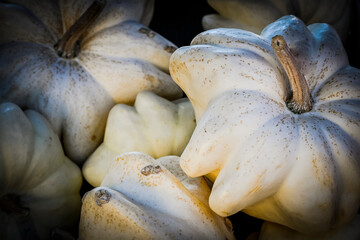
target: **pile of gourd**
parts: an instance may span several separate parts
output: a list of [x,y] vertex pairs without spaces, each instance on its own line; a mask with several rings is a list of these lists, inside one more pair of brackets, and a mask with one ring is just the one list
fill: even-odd
[[236,239],[236,232],[246,231],[246,223],[232,222],[228,218],[241,212],[263,221],[262,228],[250,235],[248,239],[360,239],[360,69],[350,66],[344,43],[347,39],[352,1],[334,0],[315,1],[311,0],[208,0],[208,4],[219,13],[203,16],[203,31],[195,35],[189,46],[176,47],[173,43],[149,28],[154,10],[154,0],[17,0],[0,3],[0,239]]

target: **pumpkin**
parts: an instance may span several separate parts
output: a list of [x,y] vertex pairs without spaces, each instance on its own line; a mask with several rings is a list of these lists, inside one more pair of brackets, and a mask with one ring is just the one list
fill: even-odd
[[210,190],[204,178],[190,178],[180,169],[178,156],[166,156],[156,160],[147,154],[138,152],[122,153],[116,158],[100,186],[91,190],[84,195],[79,229],[79,239],[172,239],[234,239],[230,220],[220,217],[210,210],[207,202]]
[[176,99],[182,96],[182,91],[173,81],[168,73],[169,57],[176,47],[172,43],[146,27],[152,17],[153,1],[140,0],[74,1],[17,1],[22,4],[8,3],[0,3],[0,29],[1,33],[0,42],[0,102],[11,101],[22,107],[36,110],[47,118],[62,141],[65,152],[70,159],[81,165],[102,141],[107,117],[110,110],[116,103],[132,104],[140,90],[151,90],[165,98]]
[[307,0],[225,0],[207,0],[209,5],[219,13],[215,14],[209,14],[204,16],[202,20],[202,25],[205,30],[222,27],[238,28],[260,34],[262,29],[282,16],[291,14],[295,15],[301,19],[307,24],[322,22],[328,23],[334,27],[343,40],[347,39],[351,16],[351,0],[319,0],[317,1]]
[[266,222],[262,226],[259,238],[259,240],[270,240],[274,239],[281,240],[286,240],[290,239],[295,240],[341,240],[345,239],[350,240],[356,240],[360,239],[360,228],[359,230],[360,222],[360,215],[357,215],[353,220],[343,227],[339,229],[334,229],[322,235],[311,236],[302,234],[280,225],[274,223]]
[[291,15],[283,17],[267,26],[260,35],[240,29],[222,28],[205,31],[194,38],[189,46],[182,47],[175,51],[170,60],[170,73],[189,98],[194,108],[197,124],[192,136],[181,157],[181,167],[191,177],[209,175],[214,182],[209,201],[211,209],[223,217],[242,211],[252,216],[283,225],[303,233],[322,233],[346,224],[355,216],[360,204],[360,70],[350,66],[340,39],[334,29],[327,24],[318,23],[307,26],[297,17]]
[[180,155],[188,142],[195,126],[195,118],[191,103],[186,97],[173,102],[161,97],[150,91],[142,91],[137,96],[134,106],[122,104],[118,104],[113,107],[110,112],[108,118],[103,142],[87,160],[82,167],[82,171],[85,178],[92,186],[98,187],[101,183],[115,157],[122,153],[136,151],[145,153],[155,158],[162,157],[168,155]]
[[1,239],[48,239],[59,231],[72,232],[78,225],[81,204],[80,189],[82,182],[81,172],[78,166],[65,156],[59,139],[48,122],[41,114],[32,110],[22,110],[14,103],[1,103],[0,108],[0,210]]

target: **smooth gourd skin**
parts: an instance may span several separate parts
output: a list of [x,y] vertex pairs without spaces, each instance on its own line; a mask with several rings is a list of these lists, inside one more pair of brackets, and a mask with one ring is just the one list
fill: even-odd
[[[12,103],[1,103],[0,108],[0,218],[1,239],[15,240],[20,239],[50,239],[51,234],[56,228],[67,231],[74,230],[78,224],[81,204],[80,189],[82,182],[81,172],[78,166],[65,156],[60,142],[47,120],[40,114],[32,110],[23,111],[16,105]],[[6,207],[6,199],[9,194],[18,196],[20,203],[20,209]]]
[[[313,24],[306,27],[302,21],[293,16],[285,16],[266,27],[260,35],[238,29],[215,29],[203,32],[194,38],[190,46],[179,48],[172,56],[170,62],[170,74],[188,96],[194,107],[197,124],[189,143],[181,156],[181,167],[191,177],[210,174],[215,182],[210,197],[210,206],[214,211],[223,216],[231,215],[241,210],[255,217],[284,225],[304,233],[323,233],[346,224],[355,216],[360,204],[360,70],[349,66],[346,53],[336,32],[328,24]],[[285,102],[290,90],[286,74],[276,57],[270,45],[272,38],[277,35],[283,36],[292,51],[298,65],[308,84],[313,101],[312,111],[296,115],[288,109]]]
[[110,112],[107,121],[103,143],[95,150],[85,162],[82,168],[82,171],[85,178],[92,186],[99,187],[103,179],[112,163],[119,154],[127,152],[136,151],[145,153],[155,158],[158,158],[169,155],[175,155],[180,156],[189,140],[195,127],[195,118],[193,109],[191,104],[187,98],[170,101],[157,95],[150,91],[142,91],[137,96],[133,107],[125,104],[118,104],[113,107]]
[[[204,178],[189,178],[180,168],[178,156],[166,156],[156,160],[147,154],[136,152],[119,154],[112,164],[101,185],[86,193],[83,200],[79,230],[79,239],[83,240],[100,239],[108,240],[113,239],[213,239],[235,239],[230,221],[215,214],[208,206],[208,200],[210,189]],[[156,171],[143,171],[150,166],[156,167]]]
[[176,47],[172,43],[146,27],[150,22],[153,11],[153,1],[139,0],[133,1],[107,0],[104,9],[82,36],[78,55],[70,59],[59,56],[54,46],[63,35],[90,5],[94,0],[27,1],[6,1],[20,3],[0,3],[0,10],[0,64],[0,101],[11,101],[23,108],[30,108],[38,111],[48,119],[63,142],[65,152],[69,158],[77,163],[82,164],[101,142],[104,133],[107,116],[112,106],[118,103],[132,104],[138,92],[142,90],[151,90],[163,97],[170,99],[176,99],[182,96],[182,91],[173,81],[168,73],[168,67],[170,55]]
[[297,16],[307,25],[314,23],[327,23],[333,26],[344,41],[349,36],[348,32],[351,19],[351,0],[319,0],[315,1],[309,0],[208,0],[208,4],[218,12],[218,14],[213,14],[205,15],[202,20],[203,28],[206,30],[223,27],[224,28],[238,28],[260,34],[263,28],[283,16],[292,14]]

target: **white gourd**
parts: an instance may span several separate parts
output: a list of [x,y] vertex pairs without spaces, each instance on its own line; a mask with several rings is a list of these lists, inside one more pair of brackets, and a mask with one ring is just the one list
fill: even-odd
[[63,231],[71,232],[77,228],[80,214],[81,201],[80,190],[82,182],[82,176],[79,167],[68,158],[64,154],[59,138],[52,129],[48,121],[38,112],[31,110],[23,110],[13,103],[1,103],[0,108],[0,230],[0,238],[6,240],[41,239],[45,240],[50,239],[57,229]]
[[[327,24],[314,24],[307,26],[299,19],[294,16],[285,16],[265,27],[260,35],[238,29],[222,28],[205,31],[194,38],[190,46],[182,47],[175,51],[170,60],[170,72],[172,77],[188,96],[194,107],[197,123],[195,130],[181,157],[181,167],[191,177],[210,175],[214,182],[209,201],[211,208],[221,216],[229,216],[241,210],[254,217],[281,224],[306,234],[322,233],[345,225],[355,217],[360,205],[360,81],[360,70],[350,66],[340,39],[334,29]],[[299,106],[300,111],[293,111]]]
[[143,90],[150,90],[165,98],[176,99],[182,97],[182,91],[173,81],[168,73],[169,58],[176,46],[147,27],[151,19],[153,11],[153,0],[71,0],[49,1],[23,0],[0,3],[0,45],[0,101],[11,101],[23,108],[34,109],[46,117],[62,141],[65,152],[70,159],[81,165],[101,142],[104,134],[106,119],[111,108],[117,103],[132,104],[135,100],[137,93]]

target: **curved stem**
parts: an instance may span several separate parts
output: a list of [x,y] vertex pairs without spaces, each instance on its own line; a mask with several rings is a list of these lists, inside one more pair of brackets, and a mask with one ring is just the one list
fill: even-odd
[[299,114],[310,111],[312,107],[312,102],[310,93],[308,85],[304,76],[300,71],[295,59],[290,49],[286,43],[285,39],[282,36],[278,35],[272,38],[271,45],[276,55],[283,67],[288,77],[293,92],[292,97],[287,103],[288,108],[295,113]]
[[54,47],[57,52],[59,56],[66,58],[72,58],[77,56],[80,50],[80,45],[81,39],[86,31],[89,27],[98,17],[105,6],[107,0],[95,0],[92,4],[80,17],[65,33],[61,39],[56,43]]

